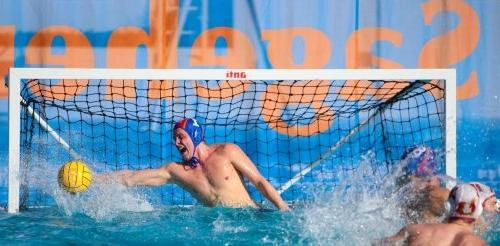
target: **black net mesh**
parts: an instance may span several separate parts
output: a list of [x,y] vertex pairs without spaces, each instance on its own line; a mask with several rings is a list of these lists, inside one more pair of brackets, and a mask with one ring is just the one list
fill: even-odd
[[[314,191],[333,189],[344,172],[357,169],[365,153],[371,153],[373,170],[380,176],[387,175],[389,168],[397,162],[406,148],[415,144],[424,144],[437,148],[444,148],[444,81],[380,81],[356,80],[266,81],[148,80],[23,80],[22,94],[23,100],[21,135],[21,153],[23,174],[21,204],[25,206],[48,204],[51,199],[43,189],[30,182],[31,172],[37,167],[57,172],[57,168],[72,158],[56,139],[47,132],[29,111],[30,107],[97,172],[106,172],[114,170],[156,168],[168,162],[181,160],[172,138],[173,123],[185,117],[195,118],[204,126],[206,144],[228,142],[238,144],[247,154],[273,186],[279,187],[313,162],[319,163],[282,194],[285,200],[307,200]],[[166,204],[192,204],[197,202],[188,193],[173,184],[151,189]],[[250,184],[246,184],[254,200],[261,201],[263,196]]]

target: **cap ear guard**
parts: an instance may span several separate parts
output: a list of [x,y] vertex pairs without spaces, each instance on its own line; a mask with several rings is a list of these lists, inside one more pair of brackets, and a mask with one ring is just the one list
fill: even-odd
[[[196,146],[203,141],[203,130],[201,126],[197,126],[199,127],[194,127],[192,132],[191,133],[191,138],[193,142],[195,145]],[[192,124],[196,124],[198,123],[194,123]],[[193,121],[195,121],[194,118]]]
[[449,196],[448,201],[450,205],[450,219],[461,219],[470,223],[473,222],[481,216],[483,209],[479,196],[479,192],[476,187],[470,184],[461,184],[454,187],[450,192]]
[[[493,189],[490,187],[482,183],[476,182],[472,182],[468,183],[470,184],[476,188],[479,192],[479,195],[480,201],[483,207],[487,206],[486,205],[487,200],[491,199],[489,198],[494,198],[496,195]],[[498,199],[496,199],[496,208],[498,212],[499,208],[498,210],[499,203],[498,205]]]

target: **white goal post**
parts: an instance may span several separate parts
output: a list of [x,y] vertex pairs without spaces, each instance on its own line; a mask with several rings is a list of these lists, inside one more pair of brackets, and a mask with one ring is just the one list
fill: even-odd
[[[10,68],[8,86],[9,92],[8,111],[9,140],[8,177],[8,213],[15,213],[19,212],[20,190],[20,161],[21,104],[23,100],[21,96],[21,86],[23,81],[34,79],[82,79],[90,80],[94,79],[115,80],[277,80],[281,81],[296,80],[445,80],[445,156],[446,174],[451,177],[456,178],[457,173],[456,168],[456,73],[455,69],[160,69],[89,69],[67,68]],[[55,132],[51,134],[67,151],[72,152],[71,146],[64,147],[68,144]],[[50,125],[46,124],[40,116],[34,116],[42,127],[50,133]],[[312,169],[317,164],[313,163],[307,168]],[[282,187],[281,192],[287,189]]]

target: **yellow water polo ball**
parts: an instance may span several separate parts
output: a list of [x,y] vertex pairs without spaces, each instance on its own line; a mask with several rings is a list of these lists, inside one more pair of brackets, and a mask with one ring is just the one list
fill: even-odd
[[67,191],[73,193],[85,192],[90,185],[92,181],[92,176],[91,171],[85,163],[79,160],[74,160],[68,162],[61,167],[58,174],[58,181],[60,186]]

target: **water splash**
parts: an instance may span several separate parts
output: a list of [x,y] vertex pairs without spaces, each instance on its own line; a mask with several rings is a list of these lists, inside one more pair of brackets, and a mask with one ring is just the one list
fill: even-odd
[[377,161],[373,152],[368,152],[363,156],[358,168],[352,171],[338,171],[340,183],[331,192],[315,194],[316,198],[301,211],[303,219],[302,228],[304,236],[310,238],[318,245],[370,245],[373,240],[377,240],[396,233],[405,223],[400,206],[400,200],[404,191],[396,192],[396,177],[400,175],[397,171],[389,170],[387,174],[381,176],[378,167],[382,166]]
[[81,194],[73,195],[69,194],[61,189],[57,189],[53,194],[57,204],[63,209],[68,216],[75,213],[82,213],[97,220],[109,220],[131,212],[146,212],[153,211],[154,207],[150,204],[146,195],[137,190],[129,189],[119,184],[95,184],[89,188],[87,192]]
[[243,225],[234,224],[235,221],[231,220],[228,220],[224,215],[220,213],[216,219],[211,223],[213,227],[213,231],[215,234],[224,233],[236,233],[247,232],[249,229]]
[[130,212],[144,212],[153,211],[154,207],[149,201],[149,197],[139,189],[130,189],[120,184],[115,183],[101,184],[93,182],[86,192],[75,194],[71,194],[63,190],[58,184],[57,179],[58,168],[54,165],[48,165],[40,162],[38,165],[30,167],[25,180],[27,186],[53,198],[58,207],[62,209],[67,216],[80,213],[97,220],[109,220],[126,214]]

